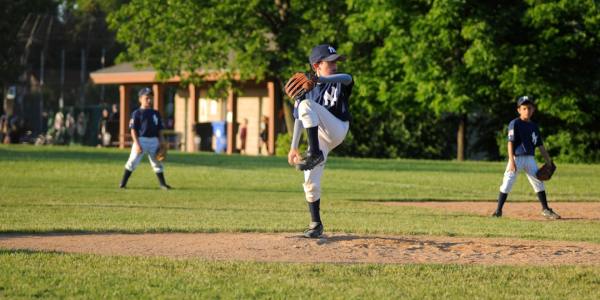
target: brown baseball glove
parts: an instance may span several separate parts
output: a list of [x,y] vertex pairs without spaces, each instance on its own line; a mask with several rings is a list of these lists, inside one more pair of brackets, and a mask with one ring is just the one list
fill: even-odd
[[303,73],[301,72],[297,72],[289,79],[285,86],[285,91],[288,96],[293,99],[297,99],[301,97],[308,92],[314,88],[317,82],[317,77],[314,73],[310,72]]
[[553,162],[550,164],[545,164],[540,167],[536,173],[536,176],[539,180],[544,181],[550,180],[556,170],[556,166]]
[[168,147],[166,143],[161,143],[157,151],[156,155],[156,159],[159,161],[163,161],[166,159],[167,155],[167,151]]

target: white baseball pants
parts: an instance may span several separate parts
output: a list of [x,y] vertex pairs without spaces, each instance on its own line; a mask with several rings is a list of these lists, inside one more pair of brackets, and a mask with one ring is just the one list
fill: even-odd
[[152,138],[144,137],[139,137],[138,140],[143,151],[140,153],[138,153],[136,148],[132,146],[131,152],[128,160],[125,165],[125,169],[126,169],[132,172],[136,169],[145,153],[148,154],[149,161],[155,173],[163,173],[163,165],[160,161],[156,160],[156,154],[158,150],[159,146],[159,139],[156,137]]
[[302,122],[304,128],[308,128],[318,126],[319,147],[324,156],[324,161],[311,170],[304,171],[305,181],[303,185],[307,202],[315,202],[321,198],[321,180],[328,155],[329,152],[342,143],[346,136],[349,129],[349,122],[340,120],[336,117],[324,107],[310,100],[303,100],[298,107],[299,118]]
[[515,156],[516,170],[513,172],[509,171],[508,163],[505,171],[502,185],[500,187],[500,192],[507,194],[511,191],[513,186],[516,181],[518,173],[522,170],[525,171],[529,181],[536,193],[538,192],[545,191],[545,187],[543,182],[536,178],[536,174],[538,167],[536,162],[534,156]]

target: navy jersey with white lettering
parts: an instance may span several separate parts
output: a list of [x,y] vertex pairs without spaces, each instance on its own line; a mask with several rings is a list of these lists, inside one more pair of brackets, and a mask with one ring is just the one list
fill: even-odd
[[351,115],[349,109],[349,100],[354,83],[353,80],[350,84],[346,85],[340,82],[317,83],[314,89],[309,92],[304,96],[296,100],[294,106],[294,117],[298,120],[298,106],[300,102],[305,99],[310,99],[324,107],[340,120],[345,121],[351,121]]
[[158,137],[159,131],[163,129],[163,124],[159,112],[151,108],[145,109],[139,108],[132,113],[129,125],[129,129],[135,129],[140,137]]
[[508,140],[512,142],[514,155],[517,156],[535,155],[535,147],[543,145],[542,138],[538,126],[534,123],[530,121],[524,121],[519,118],[516,118],[509,123],[508,130]]

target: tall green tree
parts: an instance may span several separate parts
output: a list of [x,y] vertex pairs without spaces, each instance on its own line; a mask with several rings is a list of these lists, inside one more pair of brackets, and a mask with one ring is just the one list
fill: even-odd
[[[388,132],[386,140],[395,140],[395,145],[413,145],[415,151],[405,149],[401,151],[402,155],[425,157],[445,157],[448,145],[457,144],[457,159],[464,159],[465,138],[465,122],[468,114],[490,112],[490,104],[501,98],[495,72],[502,63],[502,51],[495,48],[496,43],[506,35],[511,22],[506,20],[518,9],[506,5],[502,6],[494,2],[462,1],[399,1],[350,1],[351,12],[347,22],[349,29],[349,36],[353,41],[355,55],[366,58],[355,72],[361,73],[360,68],[369,69],[360,77],[363,82],[359,93],[372,101],[364,101],[368,112],[375,110],[371,106],[376,105],[377,110],[389,115],[383,123],[396,127],[402,122],[405,129]],[[456,142],[448,142],[449,128],[456,128]],[[458,123],[454,126],[448,126],[450,121]]]
[[540,121],[551,152],[561,160],[600,161],[599,98],[599,14],[594,0],[550,1],[523,0],[501,1],[450,0],[395,0],[310,2],[290,0],[252,0],[244,2],[231,0],[167,1],[133,0],[109,16],[109,22],[127,48],[121,59],[153,66],[163,77],[192,75],[189,80],[202,80],[196,69],[218,70],[226,74],[216,87],[223,91],[232,86],[232,78],[237,74],[244,80],[275,79],[280,87],[291,72],[308,69],[306,56],[313,45],[326,42],[339,46],[341,52],[348,54],[349,60],[340,65],[341,70],[353,74],[356,82],[351,104],[354,118],[351,134],[341,153],[362,156],[389,157],[465,158],[466,149],[488,153],[487,157],[497,157],[498,149],[505,149],[505,140],[497,144],[495,138],[515,114],[515,99],[524,93],[537,97],[539,111],[535,117]]
[[[395,130],[375,129],[385,143],[417,139],[424,142],[423,149],[439,149],[424,146],[430,143],[410,123],[405,114],[421,119],[418,123],[447,128],[447,120],[454,120],[456,131],[457,159],[464,158],[467,136],[475,140],[467,145],[492,153],[496,145],[494,138],[515,115],[515,100],[519,95],[529,94],[537,97],[540,112],[535,116],[543,123],[552,150],[564,160],[597,160],[598,153],[590,150],[598,147],[598,70],[598,10],[594,1],[453,1],[448,0],[426,1],[349,1],[350,12],[347,22],[351,43],[348,47],[359,62],[353,71],[360,75],[357,80],[361,83],[357,93],[362,117],[369,115],[379,115],[381,121]],[[444,131],[428,131],[436,138],[438,145],[446,142],[438,136]],[[467,118],[472,121],[469,125],[471,135],[465,132]],[[376,145],[373,140],[365,145]],[[504,139],[499,146],[505,148]],[[368,137],[358,137],[364,142]]]
[[403,67],[405,60],[405,51],[401,48],[409,37],[410,28],[415,16],[424,14],[428,8],[428,1],[348,1],[349,13],[346,22],[348,33],[348,40],[343,44],[342,51],[349,54],[350,59],[344,63],[355,78],[356,84],[350,104],[354,117],[351,133],[342,149],[343,154],[359,156],[380,157],[410,157],[433,158],[447,157],[446,146],[447,131],[445,126],[439,126],[441,119],[428,110],[426,106],[414,99],[414,88],[404,82],[405,74]]
[[553,155],[564,161],[600,161],[600,59],[600,11],[594,0],[581,0],[539,1],[527,0],[520,20],[524,29],[511,45],[506,65],[500,76],[502,89],[510,91],[514,94],[530,94],[537,97],[538,117],[542,122],[542,128],[547,139],[547,146]]
[[403,81],[414,88],[415,98],[437,114],[448,113],[456,115],[458,123],[456,136],[457,160],[464,160],[465,154],[466,121],[469,114],[478,113],[490,114],[493,104],[508,96],[499,89],[498,71],[503,69],[506,62],[508,50],[503,43],[511,38],[518,27],[518,19],[521,6],[519,2],[474,1],[460,0],[462,1],[440,0],[432,2],[425,14],[416,16],[411,26],[408,38],[404,39],[399,47],[404,50],[403,70],[407,73]]
[[[109,21],[113,29],[117,30],[117,38],[128,47],[120,59],[153,66],[163,79],[177,75],[192,81],[202,81],[202,74],[196,73],[197,69],[222,71],[224,75],[217,85],[216,91],[225,91],[232,86],[234,76],[239,75],[242,80],[261,80],[272,77],[280,88],[288,76],[294,71],[309,70],[307,56],[312,46],[326,42],[336,44],[343,35],[339,36],[339,31],[342,27],[346,9],[343,1],[312,2],[295,0],[255,0],[247,1],[225,0],[174,1],[160,0],[134,0],[110,16]],[[287,117],[287,125],[291,127],[291,118]],[[289,106],[285,105],[286,109],[289,117]]]

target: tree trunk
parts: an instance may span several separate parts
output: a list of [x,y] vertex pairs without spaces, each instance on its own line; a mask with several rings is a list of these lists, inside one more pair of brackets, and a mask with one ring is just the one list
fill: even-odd
[[465,142],[466,122],[466,118],[467,120],[465,113],[460,116],[457,132],[457,160],[460,161],[464,161],[465,157]]
[[294,124],[293,111],[291,106],[289,102],[284,98],[283,99],[284,118],[285,120],[287,132],[291,134],[293,131]]
[[294,124],[293,111],[292,106],[288,98],[283,93],[284,88],[283,87],[284,83],[281,79],[277,78],[275,81],[277,86],[276,93],[278,93],[277,98],[280,103],[284,113],[284,118],[286,129],[288,133],[292,133]]

